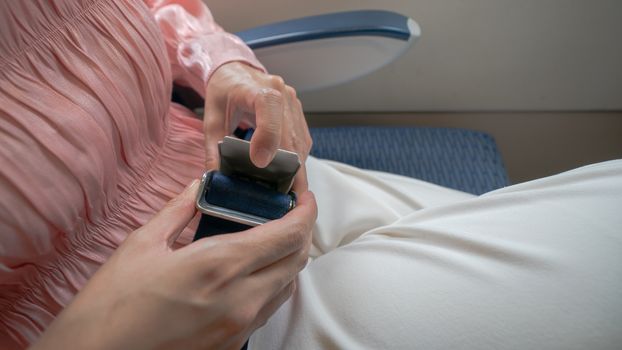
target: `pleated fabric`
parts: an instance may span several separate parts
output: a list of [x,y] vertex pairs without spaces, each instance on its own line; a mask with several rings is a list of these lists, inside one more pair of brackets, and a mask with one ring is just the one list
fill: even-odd
[[[4,334],[0,339],[10,339],[24,348],[37,338],[130,232],[141,226],[192,180],[199,177],[204,167],[204,142],[201,121],[185,108],[169,103],[173,80],[190,86],[202,94],[211,73],[222,64],[231,61],[244,61],[261,69],[251,51],[236,37],[226,33],[214,23],[209,11],[199,0],[169,1],[65,0],[9,0],[0,2],[0,330]],[[190,242],[193,227],[188,227],[180,239],[181,244]]]

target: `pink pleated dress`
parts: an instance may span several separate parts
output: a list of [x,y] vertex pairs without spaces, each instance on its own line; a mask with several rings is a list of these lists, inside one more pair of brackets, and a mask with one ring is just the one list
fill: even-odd
[[[204,169],[204,139],[201,122],[188,110],[170,102],[173,80],[203,93],[211,73],[219,66],[229,61],[243,61],[261,69],[250,49],[238,38],[221,30],[200,0],[153,1],[129,0],[4,0],[0,5],[0,348],[25,347],[37,338],[121,243],[129,233],[146,223],[168,200],[180,192],[191,180],[199,177]],[[182,235],[180,243],[188,243],[192,237],[191,226]]]

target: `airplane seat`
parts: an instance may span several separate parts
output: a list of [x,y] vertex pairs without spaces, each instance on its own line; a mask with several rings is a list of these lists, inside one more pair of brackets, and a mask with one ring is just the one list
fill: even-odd
[[482,194],[509,185],[508,177],[500,154],[493,138],[484,132],[455,128],[405,127],[331,127],[329,128],[310,128],[314,144],[311,153],[315,157],[333,160],[367,169],[388,172],[415,178],[443,186],[474,194]]

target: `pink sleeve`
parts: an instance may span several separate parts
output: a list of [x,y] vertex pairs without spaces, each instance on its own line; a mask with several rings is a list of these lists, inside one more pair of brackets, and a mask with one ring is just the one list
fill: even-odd
[[206,5],[201,0],[145,0],[152,12],[163,34],[172,67],[173,78],[176,83],[189,86],[202,96],[204,95],[205,87],[212,73],[223,64],[233,61],[242,61],[265,72],[265,69],[254,55],[252,51],[241,39],[234,35],[226,32],[216,23]]

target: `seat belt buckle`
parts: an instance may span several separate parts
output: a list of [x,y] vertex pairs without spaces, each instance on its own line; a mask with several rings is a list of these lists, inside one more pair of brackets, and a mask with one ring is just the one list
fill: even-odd
[[236,138],[227,136],[218,145],[220,158],[219,163],[219,170],[207,170],[202,177],[196,201],[196,207],[203,214],[228,221],[252,227],[280,218],[296,206],[296,195],[291,189],[297,172],[301,165],[298,155],[294,152],[278,149],[274,158],[269,165],[264,168],[258,168],[250,161],[250,142]]

